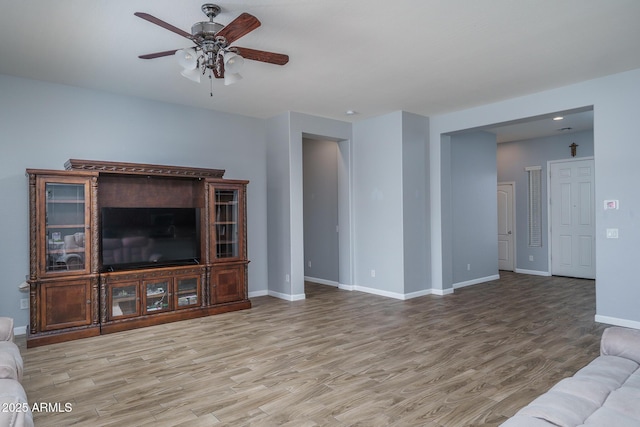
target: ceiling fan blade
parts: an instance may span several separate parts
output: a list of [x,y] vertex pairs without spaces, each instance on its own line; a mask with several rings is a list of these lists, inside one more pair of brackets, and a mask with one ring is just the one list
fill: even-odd
[[152,59],[161,57],[174,55],[175,53],[178,49],[174,49],[176,50],[171,50],[167,51],[152,53],[151,54],[139,55],[139,58],[144,59]]
[[216,36],[221,36],[225,38],[228,45],[257,28],[261,25],[260,21],[254,16],[247,13],[243,13],[235,19],[216,34]]
[[175,33],[191,40],[193,37],[191,34],[176,27],[151,15],[146,13],[140,12],[135,12],[134,15],[150,22],[159,26]]
[[274,64],[279,65],[284,65],[288,63],[289,59],[288,55],[258,50],[242,47],[234,47],[239,55],[246,59]]

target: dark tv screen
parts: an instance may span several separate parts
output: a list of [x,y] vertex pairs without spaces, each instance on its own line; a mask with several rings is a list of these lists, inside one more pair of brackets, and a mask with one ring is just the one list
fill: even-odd
[[197,208],[122,208],[110,207],[101,209],[101,242],[100,255],[102,271],[113,271],[148,267],[198,264],[200,259],[200,229],[199,212]]

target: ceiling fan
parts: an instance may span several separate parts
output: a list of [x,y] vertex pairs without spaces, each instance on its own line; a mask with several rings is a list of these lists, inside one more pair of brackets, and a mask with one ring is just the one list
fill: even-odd
[[242,78],[238,72],[245,59],[280,65],[285,65],[289,59],[288,55],[230,45],[235,41],[259,27],[262,23],[254,16],[244,12],[226,26],[212,21],[220,13],[221,9],[218,5],[207,3],[201,7],[204,14],[208,17],[209,21],[198,22],[193,25],[189,33],[147,13],[135,12],[134,15],[191,40],[196,45],[190,48],[177,49],[141,55],[140,59],[151,59],[168,56],[175,55],[179,64],[185,69],[180,73],[189,79],[199,82],[200,76],[209,73],[209,77],[224,78],[226,86]]

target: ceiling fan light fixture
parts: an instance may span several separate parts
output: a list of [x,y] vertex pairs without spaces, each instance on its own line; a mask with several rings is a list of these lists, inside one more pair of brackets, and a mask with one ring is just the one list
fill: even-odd
[[233,73],[225,72],[224,79],[224,85],[227,86],[233,84],[242,79],[241,75],[237,73]]
[[199,68],[195,68],[193,69],[185,69],[181,71],[181,75],[195,82],[200,83],[200,78],[201,74]]
[[175,50],[168,50],[139,56],[140,60],[174,56],[183,69],[181,75],[195,82],[200,82],[202,76],[206,75],[210,80],[211,90],[213,87],[214,78],[224,80],[224,85],[230,85],[243,78],[238,72],[242,67],[245,59],[278,65],[284,65],[288,63],[289,59],[288,55],[248,48],[238,48],[233,46],[234,42],[262,25],[255,16],[248,13],[242,13],[225,26],[212,20],[221,12],[220,6],[210,3],[205,3],[201,8],[204,14],[208,17],[210,21],[196,22],[191,28],[191,34],[147,13],[141,12],[134,12],[135,16],[170,31],[187,39],[194,43],[194,47]]
[[226,52],[224,55],[224,63],[225,71],[236,74],[241,68],[244,63],[244,58],[241,56],[233,52]]
[[197,68],[198,62],[198,56],[197,52],[195,48],[183,48],[185,49],[180,49],[176,51],[175,56],[177,61],[180,66],[186,70],[193,70]]

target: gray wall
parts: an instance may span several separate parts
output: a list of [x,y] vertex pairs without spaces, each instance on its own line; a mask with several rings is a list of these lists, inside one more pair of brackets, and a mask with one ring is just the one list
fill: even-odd
[[290,158],[291,160],[289,137],[289,114],[287,113],[268,120],[267,141],[267,221],[269,233],[267,258],[268,262],[268,271],[269,291],[275,296],[293,295],[291,284],[291,209]]
[[[340,247],[340,282],[345,285],[362,284],[364,289],[397,296],[420,291],[419,279],[407,280],[408,248],[419,248],[418,243],[406,241],[405,210],[420,203],[408,203],[407,170],[420,172],[421,168],[407,164],[409,137],[405,137],[406,125],[418,133],[417,118],[398,112],[352,124],[289,112],[265,121],[0,75],[0,139],[3,150],[0,160],[0,191],[3,241],[0,245],[0,268],[4,275],[0,287],[0,313],[15,317],[18,325],[27,323],[27,312],[18,309],[21,294],[16,290],[28,271],[27,186],[24,170],[29,167],[60,169],[69,157],[225,168],[229,178],[251,179],[249,190],[249,283],[251,293],[270,293],[291,298],[304,297],[304,254],[302,166],[302,138],[307,133],[340,141],[339,179],[348,182],[339,189]],[[596,172],[596,203],[597,321],[640,327],[640,294],[635,267],[640,238],[637,220],[640,204],[638,194],[640,146],[634,124],[640,107],[640,69],[565,87],[424,119],[429,136],[424,179],[429,199],[425,220],[430,246],[424,253],[431,258],[431,275],[423,285],[437,293],[447,293],[454,287],[453,266],[458,262],[453,249],[452,203],[452,152],[451,133],[553,112],[594,106],[594,152]],[[619,199],[619,211],[603,211],[602,200]],[[605,239],[606,228],[619,228],[620,239]],[[376,269],[376,278],[370,278],[370,269]]]
[[429,234],[427,205],[429,198],[429,192],[426,184],[428,157],[427,145],[428,131],[428,118],[410,113],[402,112],[402,155],[403,225],[404,277],[404,293],[409,295],[417,293],[422,295],[429,286],[430,278]]
[[[395,295],[404,295],[403,197],[402,150],[402,112],[395,112],[387,115],[357,122],[353,126],[354,150],[354,183],[355,267],[356,286],[370,290],[376,290]],[[375,270],[375,278],[371,275]]]
[[[456,112],[430,117],[430,174],[429,179],[432,211],[431,230],[432,280],[434,289],[450,290],[452,283],[446,276],[446,265],[451,263],[452,253],[446,250],[452,239],[451,231],[445,227],[444,214],[436,207],[446,201],[445,189],[452,172],[442,160],[446,153],[446,140],[441,137],[449,133],[556,112],[594,106],[594,150],[596,183],[596,320],[607,323],[624,325],[640,328],[640,311],[637,306],[640,298],[636,267],[640,242],[640,228],[637,220],[640,207],[637,185],[640,180],[640,169],[636,166],[640,153],[636,129],[637,113],[640,109],[640,69],[639,69],[547,91]],[[620,201],[620,209],[616,211],[603,211],[603,200],[616,199]],[[620,239],[606,239],[606,228],[619,228]]]
[[[516,269],[534,272],[546,273],[550,271],[548,260],[549,254],[548,230],[548,214],[547,209],[543,207],[542,214],[542,228],[543,232],[542,247],[528,247],[528,177],[525,167],[530,166],[542,166],[542,200],[548,200],[547,193],[548,170],[547,165],[548,161],[570,158],[570,152],[569,145],[574,142],[579,145],[576,157],[589,157],[594,155],[593,131],[585,131],[577,133],[498,144],[497,154],[498,176],[498,182],[515,182],[516,224]],[[529,256],[533,256],[533,261],[529,261]]]
[[0,75],[0,143],[3,151],[0,157],[0,233],[3,237],[0,243],[0,315],[15,317],[16,326],[25,326],[28,322],[28,310],[19,310],[19,300],[28,296],[19,292],[18,287],[28,273],[28,208],[26,168],[63,170],[65,161],[71,158],[150,163],[226,169],[225,177],[251,180],[248,189],[248,229],[249,293],[265,293],[268,287],[266,251],[267,245],[266,202],[265,121],[236,115],[224,114],[71,87]]
[[485,131],[451,135],[451,194],[452,258],[452,278],[454,287],[476,281],[488,280],[498,274],[497,223],[497,203],[496,136]]
[[425,117],[400,111],[361,121],[353,124],[354,158],[353,179],[355,239],[355,280],[357,289],[397,298],[413,297],[427,293],[430,285],[428,240],[429,236],[427,205],[428,196],[427,181],[427,138],[430,121]]
[[304,244],[305,276],[311,279],[320,279],[336,286],[339,284],[339,247],[337,227],[339,223],[338,216],[338,169],[339,149],[337,142],[327,140],[303,138],[303,182]]
[[267,144],[268,214],[269,237],[268,269],[269,273],[269,294],[283,298],[293,300],[305,298],[304,289],[304,242],[303,209],[302,143],[304,135],[311,135],[339,141],[340,159],[338,166],[339,192],[338,198],[340,230],[339,241],[339,281],[346,286],[351,286],[353,274],[351,269],[353,264],[353,240],[351,204],[352,196],[351,171],[351,124],[334,120],[315,117],[299,113],[289,112],[267,120]]

